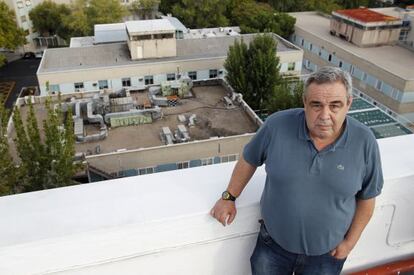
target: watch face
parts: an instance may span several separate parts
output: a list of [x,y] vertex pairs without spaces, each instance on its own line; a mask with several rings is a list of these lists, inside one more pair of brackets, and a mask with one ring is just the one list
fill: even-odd
[[235,201],[235,199],[228,191],[224,191],[222,194],[222,199],[224,200],[228,200]]

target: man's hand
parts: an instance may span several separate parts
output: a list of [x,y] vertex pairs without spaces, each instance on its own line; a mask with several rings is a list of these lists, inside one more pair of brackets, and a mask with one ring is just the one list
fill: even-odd
[[223,226],[224,226],[228,225],[232,223],[235,217],[237,212],[234,201],[219,199],[211,210],[210,212],[211,216],[218,220]]
[[331,255],[336,258],[339,259],[343,259],[347,257],[350,253],[353,248],[353,244],[352,246],[347,240],[343,240],[336,248],[331,251]]

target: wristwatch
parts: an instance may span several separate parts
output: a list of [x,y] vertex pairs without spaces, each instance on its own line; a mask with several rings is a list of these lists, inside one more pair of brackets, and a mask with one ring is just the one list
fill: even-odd
[[225,190],[222,194],[222,199],[225,200],[235,201],[236,199],[236,197],[231,194],[231,193],[226,190],[226,192]]

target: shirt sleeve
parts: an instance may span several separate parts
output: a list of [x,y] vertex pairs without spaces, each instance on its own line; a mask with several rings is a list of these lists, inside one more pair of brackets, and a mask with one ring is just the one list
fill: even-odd
[[366,170],[364,179],[361,190],[357,193],[356,197],[359,199],[369,199],[378,196],[381,192],[383,185],[384,180],[383,179],[382,167],[381,162],[379,148],[375,139],[371,144],[366,163]]
[[265,161],[267,156],[267,150],[270,140],[270,136],[268,126],[266,122],[265,122],[250,141],[244,148],[243,153],[243,158],[250,164],[257,167],[262,165]]

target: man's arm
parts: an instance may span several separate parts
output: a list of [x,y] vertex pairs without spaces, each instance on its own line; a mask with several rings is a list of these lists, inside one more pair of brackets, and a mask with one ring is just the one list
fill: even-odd
[[[241,156],[234,169],[227,189],[233,196],[238,197],[241,193],[255,172],[257,167],[251,165]],[[225,226],[227,224],[231,224],[234,219],[236,215],[236,211],[235,202],[227,200],[224,200],[220,198],[210,212],[211,216],[212,216]]]
[[346,235],[344,240],[332,251],[331,250],[331,255],[339,259],[343,259],[343,258],[347,257],[358,241],[362,233],[372,216],[374,210],[375,204],[375,198],[365,200],[357,199],[356,204],[356,209],[354,217],[350,227]]

